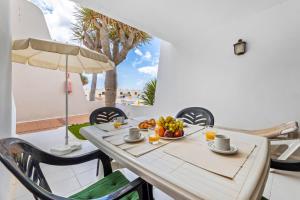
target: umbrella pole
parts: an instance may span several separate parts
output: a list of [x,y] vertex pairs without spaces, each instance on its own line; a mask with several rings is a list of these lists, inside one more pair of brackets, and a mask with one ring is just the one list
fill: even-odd
[[68,55],[66,55],[66,62],[65,77],[66,81],[65,79],[65,91],[66,99],[65,97],[66,102],[64,103],[66,103],[66,107],[64,108],[66,108],[65,113],[66,111],[65,115],[66,113],[65,120],[66,131],[65,136],[65,145],[68,145]]
[[65,119],[65,131],[66,129],[65,136],[65,144],[62,146],[57,146],[50,149],[51,152],[57,155],[65,155],[77,150],[81,149],[81,143],[72,141],[71,143],[69,142],[68,127],[69,122],[68,119],[68,80],[68,55],[66,55],[66,59],[65,74],[65,98],[66,102],[65,110],[66,114]]

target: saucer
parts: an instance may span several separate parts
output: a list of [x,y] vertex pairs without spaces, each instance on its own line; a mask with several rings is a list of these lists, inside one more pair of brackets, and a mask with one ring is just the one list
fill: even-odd
[[230,146],[230,150],[224,151],[225,150],[216,149],[214,145],[214,142],[208,142],[208,148],[212,151],[216,153],[230,155],[230,154],[234,154],[238,152],[238,148],[235,146]]
[[129,135],[125,135],[123,139],[124,139],[125,142],[129,143],[133,143],[143,141],[145,138],[142,134],[141,137],[137,139],[131,139],[130,140]]

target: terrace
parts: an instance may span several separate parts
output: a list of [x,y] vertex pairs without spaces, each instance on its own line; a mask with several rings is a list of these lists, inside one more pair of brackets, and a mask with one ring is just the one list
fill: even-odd
[[[138,199],[152,199],[152,185],[154,199],[271,199],[299,199],[300,171],[299,167],[300,153],[297,123],[285,124],[291,121],[299,121],[300,115],[296,108],[300,99],[298,69],[299,62],[298,49],[300,26],[299,16],[300,4],[297,0],[257,1],[243,2],[232,0],[226,2],[208,1],[157,1],[145,2],[136,0],[128,1],[102,1],[62,0],[58,2],[73,2],[96,11],[160,38],[160,56],[158,66],[156,96],[154,106],[141,106],[139,98],[143,93],[139,90],[118,89],[117,108],[121,109],[128,118],[127,124],[116,128],[115,123],[98,124],[98,120],[103,113],[97,113],[96,120],[98,125],[81,128],[79,133],[87,139],[82,141],[69,132],[69,141],[81,143],[81,149],[61,157],[73,157],[99,150],[113,160],[111,163],[114,173],[119,170],[132,184],[139,180],[144,195]],[[22,139],[52,155],[51,149],[56,145],[63,144],[65,131],[65,97],[63,91],[52,88],[61,88],[65,78],[62,72],[29,67],[25,65],[11,62],[11,40],[33,37],[52,40],[42,11],[27,0],[14,0],[9,2],[1,1],[0,6],[0,44],[0,139],[12,137]],[[100,162],[99,173],[96,177],[97,158],[84,163],[65,166],[54,166],[41,163],[41,169],[51,189],[50,193],[70,199],[78,199],[68,197],[107,177],[105,159]],[[88,101],[89,91],[83,87],[79,74],[70,73],[73,91],[69,98],[69,124],[78,124],[89,122],[91,113],[96,109],[105,107],[105,89],[96,90],[96,101]],[[32,192],[1,163],[0,168],[1,183],[0,192],[0,200],[29,200],[34,199]],[[187,117],[179,112],[188,107],[202,107],[210,110],[188,112],[188,116],[195,114],[198,120],[205,120],[204,124],[193,121],[185,120],[184,137],[177,140],[166,140],[165,130],[170,129],[159,120],[160,116]],[[224,156],[209,150],[211,143],[206,141],[209,133],[226,135],[238,150],[236,154]],[[123,137],[129,134],[129,129],[137,126],[142,128],[140,123],[155,117],[158,128],[163,128],[164,132],[161,136],[159,129],[139,132],[145,139],[135,143],[126,143]],[[235,54],[233,45],[241,38],[247,45],[244,55]],[[291,166],[285,163],[286,170],[276,169],[278,160],[295,163]],[[159,144],[149,144],[149,137],[156,134],[160,135]],[[111,194],[122,187],[113,190],[110,185]],[[103,199],[116,199],[112,195]],[[241,156],[236,161],[234,156]],[[59,197],[50,197],[55,200]]]

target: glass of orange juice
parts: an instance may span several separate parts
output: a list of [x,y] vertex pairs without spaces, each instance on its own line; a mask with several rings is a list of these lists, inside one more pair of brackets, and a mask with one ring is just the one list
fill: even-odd
[[158,134],[157,135],[156,133],[149,135],[149,139],[148,137],[149,143],[154,144],[158,144],[160,137]]
[[205,131],[205,137],[207,141],[211,141],[214,140],[217,133],[216,130],[209,128],[209,129]]

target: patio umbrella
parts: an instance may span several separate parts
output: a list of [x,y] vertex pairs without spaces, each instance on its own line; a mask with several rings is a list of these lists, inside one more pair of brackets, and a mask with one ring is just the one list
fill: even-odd
[[44,40],[38,39],[31,38],[18,40],[13,41],[12,48],[12,61],[17,63],[26,64],[37,67],[55,70],[60,70],[65,72],[66,82],[66,92],[65,96],[66,100],[66,116],[65,123],[66,127],[65,140],[65,145],[52,150],[53,152],[59,154],[65,154],[70,152],[76,149],[81,147],[73,144],[69,144],[68,137],[68,80],[68,72],[77,73],[99,73],[110,70],[114,69],[114,63],[109,60],[105,55],[74,45],[61,43],[54,41]]

